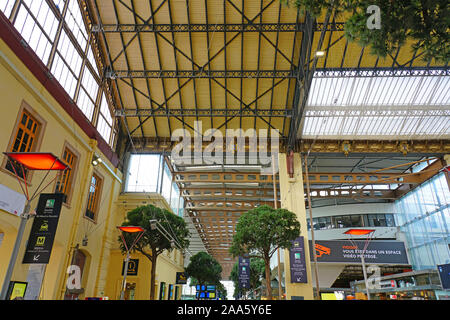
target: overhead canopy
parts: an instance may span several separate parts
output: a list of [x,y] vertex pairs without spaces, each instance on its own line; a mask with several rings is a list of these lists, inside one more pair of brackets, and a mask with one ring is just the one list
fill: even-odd
[[[412,49],[408,42],[396,54],[381,58],[371,54],[369,48],[362,48],[356,43],[347,41],[344,35],[344,17],[331,16],[327,22],[324,16],[315,20],[306,17],[296,8],[282,4],[279,0],[266,1],[210,0],[206,1],[158,0],[145,1],[87,0],[87,16],[96,40],[101,48],[104,77],[108,82],[115,106],[115,115],[121,117],[126,133],[140,146],[150,139],[167,140],[176,129],[185,129],[193,133],[196,121],[201,121],[203,132],[212,127],[223,132],[227,129],[279,129],[281,140],[318,137],[335,139],[346,138],[421,138],[427,134],[440,139],[449,137],[448,113],[450,85],[448,68],[433,61],[423,61],[421,51]],[[309,88],[308,101],[302,101],[303,91]],[[315,60],[315,53],[320,50],[326,53]]]

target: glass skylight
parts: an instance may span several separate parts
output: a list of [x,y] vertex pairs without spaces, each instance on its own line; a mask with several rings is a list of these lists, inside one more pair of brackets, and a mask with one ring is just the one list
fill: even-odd
[[428,76],[384,76],[362,77],[317,77],[313,78],[307,104],[303,129],[303,138],[313,138],[317,137],[326,138],[367,138],[375,136],[388,137],[416,138],[425,135],[438,138],[447,139],[450,135],[450,76],[444,75]]

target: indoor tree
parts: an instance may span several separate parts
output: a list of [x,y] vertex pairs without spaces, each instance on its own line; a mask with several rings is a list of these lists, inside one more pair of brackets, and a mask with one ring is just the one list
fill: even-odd
[[[293,5],[308,12],[314,17],[318,17],[328,10],[345,18],[345,33],[348,40],[357,42],[364,46],[370,46],[372,53],[385,58],[388,55],[395,56],[398,49],[408,41],[412,41],[412,48],[422,55],[423,60],[428,61],[434,58],[439,63],[449,63],[449,45],[450,7],[447,0],[405,0],[401,1],[383,0],[279,0],[289,5]],[[375,12],[367,9],[375,4],[380,10],[380,29],[368,28],[367,21]]]
[[201,251],[191,257],[188,265],[185,270],[187,276],[196,279],[191,283],[197,283],[201,285],[211,284],[216,285],[220,284],[222,268],[218,261],[213,257],[207,253],[203,251]]
[[[138,207],[128,212],[126,221],[121,226],[139,226],[145,229],[144,233],[133,249],[133,251],[139,252],[149,259],[151,263],[151,285],[150,300],[154,300],[155,296],[155,279],[157,260],[158,256],[165,250],[170,251],[176,247],[181,250],[185,249],[189,246],[189,242],[188,238],[190,234],[184,219],[176,215],[165,209],[160,208],[150,204]],[[166,237],[157,229],[152,228],[150,220],[154,220],[169,233],[172,239]],[[134,234],[124,234],[125,242],[132,243]],[[124,253],[126,250],[120,238],[119,238],[121,249]]]
[[237,223],[235,232],[230,250],[230,252],[234,257],[246,255],[250,258],[260,258],[264,260],[265,268],[265,276],[268,299],[272,299],[272,292],[270,282],[270,260],[275,252],[279,249],[290,249],[293,241],[300,235],[300,225],[295,214],[289,210],[283,209],[275,209],[267,205],[263,205],[242,214]]

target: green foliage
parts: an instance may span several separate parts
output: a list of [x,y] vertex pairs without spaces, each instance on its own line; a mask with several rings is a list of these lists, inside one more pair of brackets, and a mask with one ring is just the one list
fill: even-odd
[[[173,250],[172,243],[160,231],[151,229],[150,220],[156,220],[177,242],[179,249],[186,249],[189,245],[189,239],[190,234],[184,219],[176,215],[165,209],[159,208],[153,205],[146,205],[134,209],[127,213],[127,219],[121,226],[141,226],[145,231],[140,239],[133,248],[132,251],[138,251],[148,258],[151,262],[151,283],[150,300],[154,300],[155,290],[155,281],[157,257],[165,250],[169,251]],[[128,247],[133,243],[137,235],[134,233],[124,233],[123,235]],[[123,252],[127,251],[120,237],[119,236],[120,247]]]
[[[348,16],[345,26],[345,33],[347,38],[358,43],[363,46],[369,46],[373,54],[383,57],[388,55],[395,56],[398,48],[404,45],[408,40],[412,40],[412,49],[422,53],[423,60],[428,61],[434,58],[437,62],[448,63],[450,55],[449,48],[450,6],[448,0],[404,0],[400,1],[384,0],[279,0],[285,3],[300,8],[315,17],[319,16],[329,9],[337,14],[344,14]],[[371,5],[377,5],[381,10],[381,29],[369,29],[366,23],[371,14],[365,11]]]
[[278,248],[282,248],[286,249],[291,247],[291,241],[300,236],[300,224],[297,219],[295,214],[285,209],[275,209],[266,205],[264,205],[251,210],[241,215],[236,226],[236,232],[234,236],[230,252],[233,256],[238,256],[248,254],[252,257],[258,257],[265,260],[271,257]]
[[218,285],[220,283],[221,277],[222,268],[218,261],[206,252],[199,252],[191,257],[189,265],[184,269],[188,277],[195,278],[199,284],[214,284]]
[[222,295],[221,296],[226,298],[227,296],[227,291],[224,285],[220,282],[216,284],[216,288],[217,288],[218,295]]
[[[133,251],[138,251],[150,258],[151,258],[154,253],[155,257],[165,250],[171,251],[173,249],[169,240],[157,230],[152,230],[150,226],[150,220],[157,220],[161,226],[171,234],[173,238],[177,239],[178,244],[183,248],[187,248],[189,245],[189,231],[186,222],[180,217],[165,209],[159,208],[153,205],[146,205],[134,209],[127,213],[127,220],[121,226],[139,226],[144,227],[145,231],[142,237],[136,245]],[[125,232],[124,237],[128,245],[129,246],[133,241],[136,234],[126,234]],[[125,248],[119,237],[121,250],[125,252]]]
[[295,240],[300,234],[300,224],[297,219],[295,214],[285,209],[275,209],[267,205],[263,205],[245,213],[240,217],[236,226],[236,233],[234,234],[230,252],[234,256],[241,256],[248,254],[250,258],[255,257],[263,259],[265,268],[267,297],[270,301],[272,297],[270,282],[270,259],[278,248],[289,249],[292,245],[291,241]]

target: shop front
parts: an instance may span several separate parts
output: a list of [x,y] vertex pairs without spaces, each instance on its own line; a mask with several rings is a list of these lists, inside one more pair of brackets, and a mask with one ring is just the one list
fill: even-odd
[[[391,275],[373,279],[370,283],[369,293],[372,300],[438,300],[441,295],[437,293],[442,292],[442,288],[437,270],[428,270],[414,271]],[[359,297],[366,292],[364,281],[357,281],[351,283],[352,289]]]

